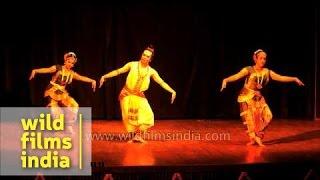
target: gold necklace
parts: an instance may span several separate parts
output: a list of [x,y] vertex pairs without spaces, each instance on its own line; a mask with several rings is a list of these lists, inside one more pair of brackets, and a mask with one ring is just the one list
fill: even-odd
[[256,74],[257,79],[257,83],[260,85],[262,85],[262,84],[264,77],[263,69],[259,72],[257,71],[255,67],[253,68]]
[[138,63],[138,79],[136,83],[135,88],[137,90],[139,90],[144,79],[148,74],[149,72],[149,67],[147,67],[147,71],[144,76],[141,75],[140,70],[140,63]]
[[[264,78],[264,74],[262,72],[261,75],[257,74],[258,85],[259,83],[261,86]],[[260,77],[260,78],[259,79],[259,77]]]
[[149,67],[147,67],[147,71],[144,76],[141,75],[140,70],[140,62],[138,65],[138,77],[139,79],[143,79],[148,73],[149,71]]
[[72,82],[73,74],[71,71],[67,70],[66,71],[64,67],[62,67],[62,75],[61,73],[62,77],[61,79],[62,83],[65,75],[66,77],[66,81],[65,82],[69,84]]

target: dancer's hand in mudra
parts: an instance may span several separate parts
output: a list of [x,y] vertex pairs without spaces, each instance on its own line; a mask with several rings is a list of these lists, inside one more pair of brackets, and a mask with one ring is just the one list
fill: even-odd
[[99,89],[100,88],[101,88],[105,80],[105,77],[103,75],[100,79]]
[[171,103],[172,105],[176,97],[176,92],[173,92],[171,98]]
[[224,91],[222,90],[225,89],[227,84],[227,80],[225,78],[222,82],[222,83],[221,87],[220,92]]
[[299,78],[295,78],[295,83],[300,86],[304,86],[304,84]]
[[34,71],[33,69],[30,75],[29,80],[31,80],[35,77],[36,73],[35,69]]
[[94,91],[95,93],[96,85],[96,81],[94,79],[91,84],[92,84],[93,93]]

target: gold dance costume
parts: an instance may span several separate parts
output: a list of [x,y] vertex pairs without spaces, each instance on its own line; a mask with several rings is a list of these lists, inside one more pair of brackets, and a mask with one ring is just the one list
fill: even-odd
[[124,86],[119,95],[119,99],[122,113],[123,122],[128,132],[133,132],[138,129],[144,131],[154,125],[154,115],[152,110],[144,94],[144,93],[149,87],[150,82],[150,78],[152,74],[157,73],[154,69],[148,66],[144,72],[141,72],[140,62],[136,61],[137,62],[131,62],[131,66],[127,77],[125,86]]
[[67,84],[69,84],[72,82],[73,76],[75,72],[71,70],[67,70],[63,68],[64,67],[60,65],[56,65],[56,72],[46,89],[45,94],[44,92],[44,97],[48,98],[49,103],[47,107],[51,107],[51,112],[52,110],[53,115],[57,117],[60,113],[62,113],[59,107],[68,107],[71,112],[68,115],[66,123],[73,124],[76,120],[76,115],[78,111],[79,106],[77,102],[70,96],[69,95],[66,89]]
[[270,77],[270,70],[266,68],[258,72],[251,66],[245,67],[247,73],[245,83],[238,97],[238,101],[240,105],[240,115],[244,123],[247,127],[247,132],[250,138],[254,138],[256,135],[262,139],[264,135],[264,131],[268,125],[271,121],[272,117],[272,113],[269,107],[260,91],[266,86],[269,81]]

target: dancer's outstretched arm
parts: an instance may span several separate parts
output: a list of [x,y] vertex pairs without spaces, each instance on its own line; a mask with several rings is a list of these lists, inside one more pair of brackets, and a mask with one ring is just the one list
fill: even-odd
[[220,91],[223,91],[224,88],[226,88],[227,83],[236,81],[244,77],[248,74],[248,72],[247,68],[244,68],[239,72],[224,79],[223,78],[222,85]]
[[271,70],[270,72],[270,76],[273,80],[281,82],[294,82],[298,85],[300,86],[304,86],[304,84],[300,79],[296,77],[286,76],[280,75]]
[[90,83],[91,83],[93,91],[95,91],[96,87],[96,81],[88,77],[77,74],[79,73],[74,73],[73,78],[74,76],[74,79],[85,82]]
[[159,75],[157,71],[154,70],[151,76],[155,82],[156,82],[163,88],[172,94],[171,100],[171,104],[173,103],[176,97],[176,92],[165,82],[164,81]]
[[130,70],[132,63],[133,62],[130,62],[128,63],[122,67],[116,70],[114,70],[104,75],[100,78],[100,83],[99,88],[101,88],[105,80],[105,79],[114,77],[119,75],[120,74],[127,72]]
[[33,69],[30,75],[29,80],[33,79],[37,73],[44,74],[48,73],[52,73],[56,72],[56,67],[54,64],[53,66],[46,68]]

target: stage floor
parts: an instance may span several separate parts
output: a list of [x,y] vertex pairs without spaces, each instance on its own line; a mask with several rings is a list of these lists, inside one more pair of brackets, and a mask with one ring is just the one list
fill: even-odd
[[318,166],[320,161],[320,121],[292,120],[278,120],[274,119],[266,131],[264,141],[265,147],[251,146],[246,146],[248,139],[245,132],[245,126],[238,120],[231,121],[221,120],[155,120],[155,126],[150,129],[146,136],[147,143],[127,143],[126,134],[122,122],[119,120],[112,121],[108,120],[97,120],[93,121],[92,130],[97,139],[93,140],[92,145],[92,159],[95,164],[93,170],[95,172],[101,170],[111,172],[117,172],[134,168],[137,169],[173,167],[192,170],[235,166],[243,167],[253,165],[257,166],[271,164],[275,165],[300,164],[309,164]]
[[[80,179],[110,179],[110,177],[117,179],[174,179],[181,176],[181,179],[277,179],[320,179],[320,121],[296,120],[280,120],[274,119],[266,131],[264,142],[265,147],[253,146],[245,146],[248,141],[245,127],[240,120],[157,120],[154,125],[145,136],[147,143],[127,143],[128,137],[121,120],[93,120],[92,125],[92,176],[82,177]],[[19,142],[13,142],[1,147],[1,151],[6,151],[19,153]],[[15,137],[18,131],[7,131],[2,138]],[[5,130],[10,124],[1,124]],[[247,176],[247,178],[239,178]],[[75,177],[71,179],[79,179]]]

